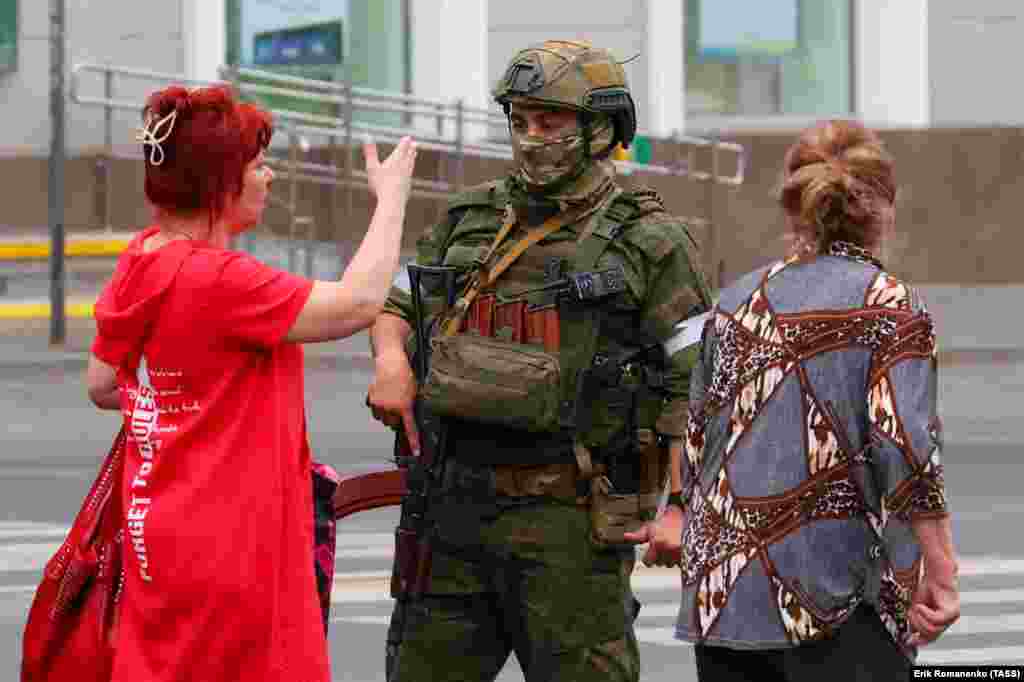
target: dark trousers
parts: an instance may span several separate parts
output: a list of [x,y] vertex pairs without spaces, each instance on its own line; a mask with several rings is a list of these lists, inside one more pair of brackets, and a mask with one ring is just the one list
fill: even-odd
[[901,682],[909,679],[911,664],[892,640],[873,607],[862,604],[839,629],[836,635],[829,639],[789,649],[741,650],[719,646],[699,645],[695,647],[698,678],[701,682],[756,680],[760,682],[799,682],[824,680],[828,682]]

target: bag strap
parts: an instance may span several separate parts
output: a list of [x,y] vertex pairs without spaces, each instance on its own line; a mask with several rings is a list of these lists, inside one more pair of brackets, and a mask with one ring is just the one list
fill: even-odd
[[45,573],[49,578],[59,579],[68,568],[76,549],[88,546],[95,538],[101,527],[101,523],[112,501],[118,504],[123,475],[127,432],[123,422],[120,430],[115,438],[83,503],[67,535],[58,552],[50,559],[45,568]]

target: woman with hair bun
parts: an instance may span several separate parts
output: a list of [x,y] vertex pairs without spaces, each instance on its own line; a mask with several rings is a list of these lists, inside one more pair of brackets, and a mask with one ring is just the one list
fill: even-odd
[[877,135],[856,122],[826,121],[805,130],[785,155],[780,200],[792,240],[788,258],[743,276],[723,292],[705,328],[701,358],[693,373],[683,481],[687,501],[682,540],[682,597],[676,637],[694,643],[700,680],[905,680],[920,645],[933,641],[960,616],[956,553],[952,541],[940,455],[942,426],[936,413],[936,361],[933,322],[913,288],[888,273],[878,257],[894,227],[895,184],[892,160]]
[[342,339],[370,326],[383,306],[396,270],[417,145],[407,137],[381,162],[373,143],[364,146],[368,179],[378,201],[365,237],[339,282],[312,281],[275,269],[228,248],[232,236],[260,222],[274,175],[263,159],[272,134],[271,116],[257,107],[237,100],[230,88],[218,86],[191,90],[172,86],[149,96],[139,137],[145,156],[145,194],[155,213],[154,223],[134,237],[94,308],[98,331],[87,371],[88,395],[101,408],[122,410],[129,435],[122,482],[125,582],[120,598],[112,679],[157,682],[212,680],[330,681],[326,639],[311,557],[314,543],[311,455],[305,434],[302,343]]

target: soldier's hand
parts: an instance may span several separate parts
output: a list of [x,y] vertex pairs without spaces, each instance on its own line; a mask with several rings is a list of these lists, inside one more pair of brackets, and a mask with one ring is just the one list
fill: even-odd
[[403,429],[413,454],[420,455],[420,440],[413,413],[413,405],[417,389],[415,377],[405,355],[401,354],[394,357],[378,356],[374,379],[368,390],[367,403],[375,419],[392,428]]
[[648,547],[641,559],[645,566],[661,566],[668,567],[680,565],[681,559],[681,543],[684,515],[682,510],[675,506],[668,506],[657,520],[647,523],[637,531],[623,534],[626,541],[641,544],[647,543]]

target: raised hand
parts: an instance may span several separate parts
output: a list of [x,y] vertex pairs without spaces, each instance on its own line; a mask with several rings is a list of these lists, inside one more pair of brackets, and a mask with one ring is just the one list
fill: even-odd
[[411,188],[411,180],[417,153],[417,143],[410,136],[403,137],[382,163],[379,159],[376,144],[371,141],[364,143],[363,147],[369,184],[378,198],[407,198]]

